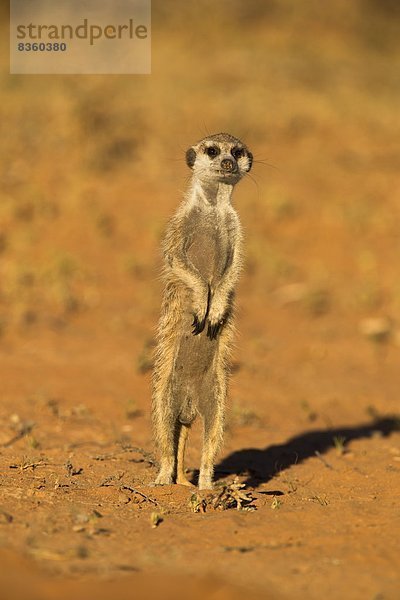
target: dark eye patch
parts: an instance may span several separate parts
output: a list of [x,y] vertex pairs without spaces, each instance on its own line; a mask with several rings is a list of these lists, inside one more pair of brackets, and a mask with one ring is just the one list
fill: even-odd
[[237,160],[242,157],[244,156],[245,152],[243,148],[235,147],[231,150],[231,152],[232,156]]
[[216,146],[205,147],[205,152],[210,158],[214,158],[215,157],[220,153],[220,149]]

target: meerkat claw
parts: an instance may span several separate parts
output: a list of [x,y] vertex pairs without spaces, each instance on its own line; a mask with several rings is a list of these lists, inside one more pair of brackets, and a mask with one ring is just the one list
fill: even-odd
[[201,321],[200,322],[198,318],[195,314],[192,325],[192,331],[193,335],[198,335],[204,330],[205,324],[205,319],[204,319]]
[[207,336],[211,341],[214,337],[214,326],[209,324],[207,330]]
[[207,333],[207,338],[208,336],[210,340],[215,340],[217,337],[219,332],[222,325],[222,322],[219,322],[213,325],[209,324],[208,326]]

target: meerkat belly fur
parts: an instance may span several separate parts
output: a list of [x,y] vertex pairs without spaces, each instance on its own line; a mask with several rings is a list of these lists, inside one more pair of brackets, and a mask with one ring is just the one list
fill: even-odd
[[231,203],[232,189],[251,168],[253,156],[240,140],[225,132],[203,138],[186,152],[186,162],[192,170],[192,177],[185,197],[169,224],[163,244],[164,260],[163,274],[165,285],[157,337],[157,345],[152,382],[153,392],[152,410],[155,439],[160,451],[160,470],[155,483],[160,485],[175,483],[190,485],[184,474],[184,451],[189,428],[198,414],[203,418],[203,445],[199,481],[199,489],[211,489],[215,457],[222,441],[231,342],[234,331],[233,318],[234,290],[241,268],[242,233],[239,218]]

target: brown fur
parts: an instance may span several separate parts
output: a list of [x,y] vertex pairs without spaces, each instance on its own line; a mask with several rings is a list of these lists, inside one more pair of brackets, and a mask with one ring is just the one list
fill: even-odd
[[[165,287],[158,330],[158,339],[152,383],[153,387],[153,421],[156,441],[161,452],[161,466],[156,484],[186,483],[183,463],[185,446],[188,429],[198,414],[202,416],[204,427],[203,453],[200,469],[199,488],[211,488],[215,456],[222,442],[224,410],[227,388],[228,365],[233,331],[233,313],[234,287],[240,272],[241,260],[241,228],[237,214],[230,203],[233,187],[251,167],[251,154],[240,141],[227,134],[218,134],[200,141],[187,152],[187,161],[193,170],[193,177],[186,197],[169,224],[163,245],[165,264],[163,272]],[[210,145],[217,147],[218,156],[208,156]],[[236,161],[234,154],[237,148],[242,149],[242,154]]]

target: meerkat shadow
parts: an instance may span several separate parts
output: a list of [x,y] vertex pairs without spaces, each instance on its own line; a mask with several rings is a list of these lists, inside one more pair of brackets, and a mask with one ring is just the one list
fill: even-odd
[[216,466],[214,479],[217,480],[228,475],[246,475],[245,485],[256,488],[263,483],[266,483],[279,473],[292,466],[300,463],[311,457],[318,457],[326,468],[333,469],[328,461],[324,459],[323,454],[332,448],[336,448],[339,453],[345,453],[349,443],[355,440],[373,437],[377,435],[387,437],[392,433],[400,430],[400,415],[389,415],[385,417],[375,418],[369,423],[347,427],[331,428],[320,430],[314,430],[302,433],[290,439],[283,444],[267,446],[266,448],[246,448],[233,452],[225,458]]

